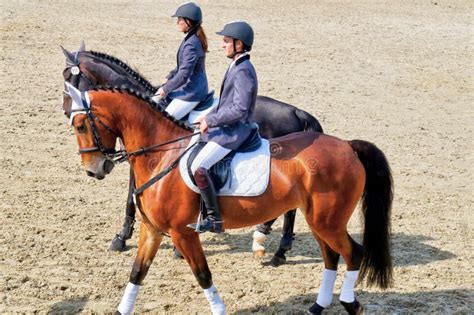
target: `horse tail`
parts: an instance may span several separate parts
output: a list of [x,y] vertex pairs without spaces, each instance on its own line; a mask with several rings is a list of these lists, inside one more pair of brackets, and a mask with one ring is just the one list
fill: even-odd
[[303,127],[303,131],[313,131],[323,133],[323,129],[318,120],[313,116],[307,112],[299,109],[295,107],[295,112],[294,112]]
[[365,225],[363,238],[364,254],[361,265],[359,276],[359,282],[367,275],[367,285],[371,286],[375,284],[384,289],[393,285],[393,273],[390,243],[390,238],[391,230],[390,223],[391,209],[393,197],[393,182],[390,168],[384,153],[373,144],[362,140],[354,140],[349,142],[351,146],[358,156],[366,171],[366,181],[364,191],[362,197],[362,209]]

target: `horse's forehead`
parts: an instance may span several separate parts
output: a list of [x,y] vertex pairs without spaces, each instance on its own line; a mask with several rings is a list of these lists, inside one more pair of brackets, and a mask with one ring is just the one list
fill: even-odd
[[[75,115],[86,112],[88,108],[90,108],[91,99],[88,92],[82,92],[80,91],[71,84],[67,82],[65,82],[66,88],[66,93],[70,96],[72,101],[71,106],[70,124],[72,124]],[[83,99],[85,100],[85,104],[83,103]]]

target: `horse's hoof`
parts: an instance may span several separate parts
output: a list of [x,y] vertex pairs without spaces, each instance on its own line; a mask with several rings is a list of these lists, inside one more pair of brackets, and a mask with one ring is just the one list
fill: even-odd
[[270,260],[271,266],[276,267],[280,266],[286,263],[286,258],[285,256],[281,257],[276,255],[274,255],[271,260],[271,262]]
[[265,250],[255,250],[254,252],[253,250],[253,255],[255,259],[260,259],[264,257],[265,255]]
[[356,299],[352,302],[346,302],[340,301],[340,302],[344,307],[349,315],[360,315],[364,313],[364,309],[362,305],[359,303],[357,299]]
[[316,303],[314,303],[310,308],[308,311],[308,314],[315,315],[320,315],[324,309],[323,307]]
[[176,247],[173,247],[173,257],[176,259],[184,259],[184,257],[179,250],[178,251]]
[[110,247],[109,246],[109,251],[123,252],[126,248],[126,245],[125,240],[121,239],[117,234],[112,241]]

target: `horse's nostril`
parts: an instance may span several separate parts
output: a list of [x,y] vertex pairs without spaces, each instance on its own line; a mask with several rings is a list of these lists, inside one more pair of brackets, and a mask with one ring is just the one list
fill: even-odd
[[104,163],[103,170],[104,168],[104,173],[107,174],[108,174],[113,170],[114,166],[114,162],[109,160],[106,160]]

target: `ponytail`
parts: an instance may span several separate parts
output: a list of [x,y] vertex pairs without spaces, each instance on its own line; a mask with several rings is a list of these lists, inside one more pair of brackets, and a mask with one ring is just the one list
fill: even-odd
[[200,24],[197,28],[197,30],[196,34],[200,41],[202,45],[204,52],[208,53],[208,46],[207,37],[202,26]]
[[199,22],[199,24],[195,21],[185,18],[185,21],[188,26],[189,27],[188,32],[193,31],[195,31],[197,36],[199,39],[201,43],[203,49],[206,54],[208,51],[208,46],[207,37],[205,33],[203,28]]

